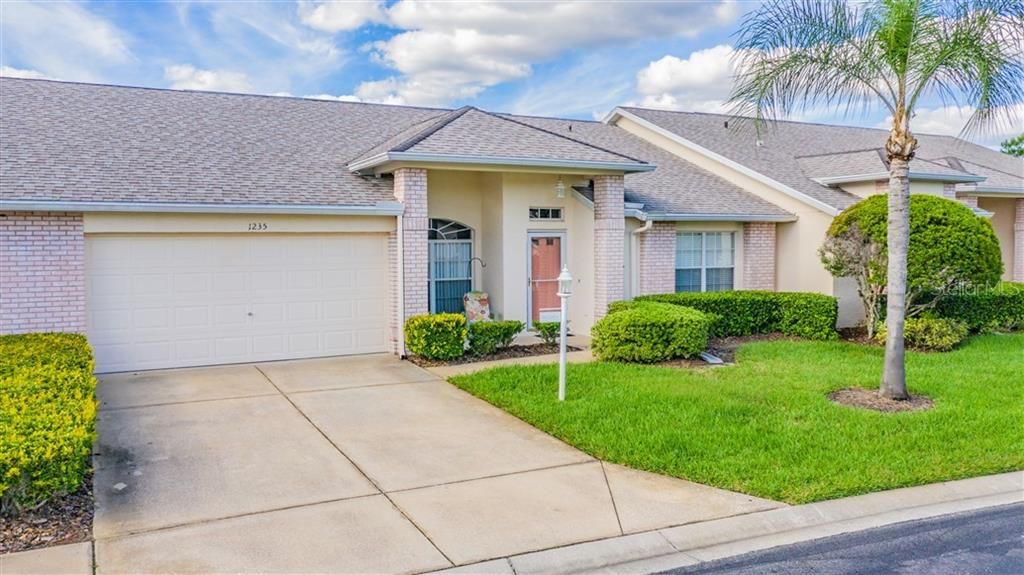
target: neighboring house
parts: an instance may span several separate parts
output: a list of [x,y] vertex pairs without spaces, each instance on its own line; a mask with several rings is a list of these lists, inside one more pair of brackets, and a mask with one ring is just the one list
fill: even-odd
[[[612,301],[640,294],[685,290],[760,289],[810,290],[841,295],[847,310],[858,304],[822,270],[815,253],[832,215],[875,189],[886,168],[874,149],[885,139],[882,131],[785,123],[762,141],[724,129],[725,117],[622,108],[600,122],[492,114],[471,107],[449,110],[212,93],[146,89],[3,78],[0,92],[0,333],[52,330],[86,332],[96,352],[98,371],[114,371],[378,352],[403,353],[402,320],[415,313],[461,310],[461,297],[471,289],[488,291],[495,316],[532,322],[553,318],[558,306],[554,277],[567,264],[578,283],[569,307],[573,330],[586,333]],[[979,197],[978,207],[993,213],[1011,272],[1022,272],[1024,217],[1024,168],[996,152],[949,138],[922,137],[921,157],[932,161],[912,164],[914,190]],[[849,151],[834,161],[820,155]]]
[[[888,134],[885,130],[786,121],[773,123],[758,133],[749,122],[738,125],[727,116],[622,107],[613,111],[605,122],[645,139],[755,195],[797,215],[797,221],[776,225],[775,288],[781,291],[815,291],[840,297],[840,325],[854,325],[864,319],[853,281],[835,279],[821,266],[817,251],[834,215],[863,198],[888,191],[888,165],[883,147]],[[1024,160],[950,136],[916,134],[921,146],[910,166],[910,193],[926,193],[959,200],[990,218],[1001,245],[1005,279],[1024,283]]]

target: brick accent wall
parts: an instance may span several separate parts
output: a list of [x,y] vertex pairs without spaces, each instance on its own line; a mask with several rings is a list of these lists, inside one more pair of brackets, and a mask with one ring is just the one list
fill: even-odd
[[676,225],[672,222],[655,222],[649,230],[639,234],[639,268],[640,278],[639,291],[640,295],[663,293],[672,293],[675,289],[675,273]]
[[975,196],[967,196],[957,197],[955,188],[956,184],[952,183],[945,183],[943,186],[943,196],[949,199],[961,202],[969,207],[974,208],[978,208],[978,198]]
[[404,204],[405,209],[402,219],[402,255],[404,283],[404,309],[400,318],[395,319],[402,322],[410,316],[428,312],[428,245],[427,232],[429,224],[427,214],[427,170],[420,168],[400,168],[394,171],[394,194],[397,200]]
[[1013,251],[1014,255],[1013,262],[1013,280],[1016,282],[1024,282],[1024,198],[1019,198],[1015,202],[1014,239]]
[[598,320],[606,315],[608,306],[611,302],[624,299],[624,253],[625,231],[624,208],[624,178],[620,175],[604,175],[594,177],[594,303],[595,307],[594,320]]
[[388,233],[387,244],[388,272],[387,278],[390,295],[388,319],[389,349],[392,353],[400,354],[404,351],[400,340],[401,300],[399,289],[400,284],[399,280],[398,235],[397,230]]
[[743,284],[742,289],[775,290],[775,264],[776,224],[769,222],[749,222],[744,224],[743,237]]
[[85,249],[83,219],[81,213],[49,212],[0,212],[0,333],[7,334],[46,331],[75,332],[84,333],[86,328],[85,295]]

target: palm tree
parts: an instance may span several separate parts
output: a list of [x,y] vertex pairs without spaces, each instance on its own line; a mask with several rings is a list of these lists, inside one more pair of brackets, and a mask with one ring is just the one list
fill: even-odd
[[1019,0],[873,0],[856,4],[842,0],[770,0],[744,18],[737,36],[737,78],[730,101],[736,116],[753,117],[758,126],[800,110],[827,108],[866,112],[882,105],[893,118],[885,149],[889,160],[886,348],[880,395],[895,399],[908,399],[904,363],[904,325],[908,238],[909,164],[919,146],[910,128],[915,109],[924,97],[936,96],[944,103],[973,106],[974,110],[964,128],[963,135],[1005,123],[1017,126],[1015,106],[1024,101],[1024,3]]

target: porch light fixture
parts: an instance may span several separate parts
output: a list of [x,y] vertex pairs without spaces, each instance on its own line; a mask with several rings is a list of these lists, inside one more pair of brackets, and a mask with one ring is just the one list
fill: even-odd
[[558,291],[557,296],[561,299],[560,321],[559,362],[559,386],[558,397],[559,401],[564,401],[566,392],[567,334],[567,303],[568,299],[572,294],[572,287],[573,279],[567,267],[564,265],[557,279],[558,283]]
[[566,193],[564,184],[561,176],[559,176],[555,188],[555,193],[557,198],[565,198],[565,193]]

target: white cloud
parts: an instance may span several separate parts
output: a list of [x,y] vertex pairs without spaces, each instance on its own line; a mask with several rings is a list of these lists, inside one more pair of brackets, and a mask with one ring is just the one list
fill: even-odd
[[36,70],[22,69],[9,66],[0,66],[0,76],[15,78],[38,79],[54,79]]
[[348,1],[306,2],[299,3],[299,14],[303,23],[315,29],[328,32],[351,31],[369,23],[385,21],[383,3],[378,1]]
[[590,116],[598,120],[632,93],[633,85],[632,75],[617,61],[622,57],[618,50],[605,51],[592,51],[571,67],[548,71],[531,79],[511,104],[509,111],[518,115]]
[[252,91],[252,85],[247,75],[243,73],[223,70],[208,70],[198,69],[191,65],[181,64],[166,66],[164,70],[165,79],[169,82],[169,86],[174,89],[233,92],[248,92]]
[[357,96],[353,95],[335,95],[325,94],[321,94],[307,95],[303,98],[312,99],[346,102],[359,102],[363,101]]
[[161,63],[188,63],[199,69],[220,71],[224,70],[245,74],[251,87],[245,91],[271,94],[285,92],[301,94],[319,91],[321,82],[344,66],[346,54],[329,34],[310,28],[302,23],[294,5],[279,2],[237,3],[184,3],[173,5],[178,19],[164,34],[172,39],[170,53]]
[[[911,120],[911,130],[916,133],[959,136],[965,124],[976,109],[972,106],[963,106],[950,105],[931,108],[918,108]],[[970,135],[972,140],[985,145],[993,145],[1012,136],[1020,134],[1024,129],[1024,104],[1018,104],[1011,112],[1014,117],[1014,121],[997,123],[989,126],[982,126],[978,133]],[[891,126],[892,116],[887,116],[884,120],[876,124],[875,127],[888,130]]]
[[104,70],[134,61],[134,57],[129,48],[129,37],[113,24],[91,12],[82,4],[54,3],[8,2],[3,5],[3,17],[0,21],[0,34],[3,38],[4,59],[16,61],[45,75],[73,80],[95,81],[100,79]]
[[398,72],[396,76],[364,84],[355,93],[361,97],[413,104],[440,105],[458,99],[472,98],[488,87],[530,75],[534,64],[551,60],[571,50],[669,37],[692,37],[711,27],[728,23],[735,19],[737,11],[734,2],[677,4],[673,3],[566,2],[540,3],[513,3],[490,1],[467,3],[439,2],[412,2],[403,0],[386,9],[387,24],[403,30],[389,39],[372,43],[367,47],[375,61]]
[[692,111],[720,113],[726,111],[725,104],[731,90],[735,71],[734,60],[736,52],[730,45],[719,45],[714,47],[696,51],[685,58],[667,55],[651,63],[637,73],[637,90],[644,106],[677,109]]

